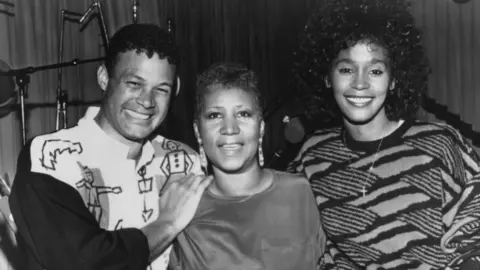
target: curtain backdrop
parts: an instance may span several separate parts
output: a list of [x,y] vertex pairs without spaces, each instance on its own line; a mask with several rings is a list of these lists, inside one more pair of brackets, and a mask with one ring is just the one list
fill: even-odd
[[[267,109],[274,112],[267,114],[267,131],[265,139],[265,150],[267,163],[275,150],[285,147],[282,119],[286,112],[285,108],[289,100],[281,97],[292,93],[288,85],[293,52],[297,48],[300,35],[310,13],[318,0],[305,0],[139,0],[139,22],[153,23],[166,27],[169,17],[173,21],[175,37],[181,48],[182,59],[181,66],[182,90],[176,101],[173,112],[162,127],[162,133],[196,147],[191,125],[192,121],[195,74],[217,61],[237,61],[245,63],[258,72]],[[457,4],[450,0],[414,0],[413,13],[424,32],[425,41],[432,68],[430,80],[429,95],[440,103],[448,106],[451,111],[460,115],[465,122],[473,124],[475,130],[480,131],[480,95],[475,89],[480,82],[476,67],[480,66],[480,54],[474,49],[480,48],[480,20],[476,14],[480,14],[480,1],[474,1],[464,4]],[[15,7],[5,6],[0,0],[0,59],[17,69],[31,66],[35,67],[58,63],[60,10],[64,9],[83,14],[94,0],[8,0]],[[27,100],[27,126],[28,138],[41,134],[55,131],[57,74],[57,69],[41,71],[31,74]],[[97,87],[95,73],[98,62],[63,68],[62,86],[68,93],[68,123],[71,127],[83,114],[88,104],[101,100],[101,92]],[[97,20],[93,19],[82,28],[78,23],[65,21],[64,61],[102,57],[104,50]],[[0,174],[12,181],[16,167],[15,163],[22,144],[18,105],[10,114],[0,119]],[[110,34],[125,24],[132,23],[131,0],[102,0],[107,28]],[[6,269],[13,259],[3,259],[0,252],[0,269]],[[421,118],[434,120],[433,116],[423,112]],[[6,242],[1,233],[0,243]],[[8,254],[8,250],[2,245],[3,252]],[[270,110],[278,106],[279,110]]]

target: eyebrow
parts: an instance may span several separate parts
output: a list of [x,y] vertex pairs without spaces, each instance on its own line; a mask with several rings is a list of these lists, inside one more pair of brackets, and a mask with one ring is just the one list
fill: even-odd
[[[253,110],[250,106],[242,105],[238,105],[234,107],[236,108],[234,109],[246,109]],[[211,106],[213,107],[208,107],[208,109],[223,109],[226,107],[220,106]]]
[[[126,72],[121,76],[122,78],[127,77],[132,77],[141,81],[145,81],[145,79],[140,76],[137,75],[132,73],[133,72]],[[173,83],[163,82],[155,86],[167,86],[171,88],[173,88]]]
[[165,82],[163,82],[157,85],[158,86],[167,86],[172,88],[173,86],[173,84]]
[[145,81],[143,78],[137,75],[130,73],[126,73],[121,77],[132,77],[139,80],[144,81]]
[[[348,58],[343,58],[336,60],[334,64],[336,65],[335,66],[341,63],[353,64],[355,63],[352,59]],[[368,62],[371,64],[375,64],[379,63],[384,65],[387,66],[387,62],[383,60],[375,58]]]

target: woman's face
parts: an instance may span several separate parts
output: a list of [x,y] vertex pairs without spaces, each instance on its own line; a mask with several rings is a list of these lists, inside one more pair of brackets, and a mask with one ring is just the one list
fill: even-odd
[[244,171],[252,166],[258,166],[257,153],[259,142],[264,132],[264,123],[258,110],[255,98],[252,94],[239,88],[224,88],[220,86],[209,88],[204,96],[204,107],[194,127],[196,136],[201,140],[205,152],[213,167],[222,171],[230,173],[240,172]]
[[332,86],[334,93],[334,97],[346,120],[355,124],[365,124],[377,119],[386,117],[384,105],[388,91],[394,88],[394,82],[391,77],[387,52],[384,48],[375,44],[367,42],[360,42],[355,45],[347,49],[341,51],[333,64],[330,79],[326,81],[327,86]]

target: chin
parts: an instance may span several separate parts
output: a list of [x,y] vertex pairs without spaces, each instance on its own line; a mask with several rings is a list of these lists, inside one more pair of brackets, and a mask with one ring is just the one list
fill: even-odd
[[245,167],[245,166],[244,162],[236,161],[227,161],[223,160],[214,166],[216,167],[220,170],[227,173],[237,173],[242,171]]
[[350,117],[346,116],[343,118],[351,124],[356,125],[363,125],[368,123],[373,120],[374,117]]
[[124,136],[128,139],[132,141],[141,141],[147,138],[152,132],[126,132]]
[[350,109],[343,110],[344,119],[350,123],[354,125],[361,125],[366,124],[372,121],[378,114],[381,110],[381,109],[376,111],[366,108],[362,109],[354,109],[350,110]]

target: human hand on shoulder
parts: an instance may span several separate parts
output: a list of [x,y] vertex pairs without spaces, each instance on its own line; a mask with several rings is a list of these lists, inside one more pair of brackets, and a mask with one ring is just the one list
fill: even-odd
[[205,190],[210,184],[213,179],[213,176],[208,176],[189,173],[187,176],[167,182],[162,189],[159,200],[159,222],[164,222],[170,225],[175,232],[180,232],[190,223],[197,209],[201,198]]

